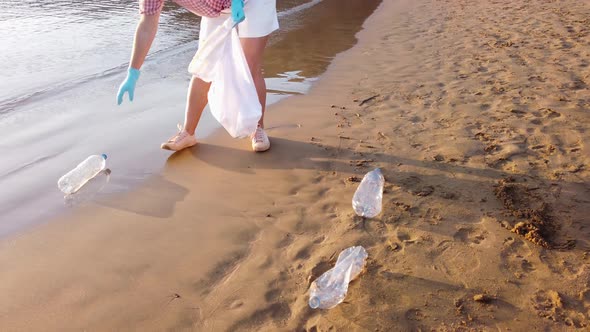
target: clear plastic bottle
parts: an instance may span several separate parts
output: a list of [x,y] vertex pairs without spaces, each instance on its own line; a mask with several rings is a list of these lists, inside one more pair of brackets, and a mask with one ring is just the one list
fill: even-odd
[[87,182],[94,177],[106,167],[106,161],[107,157],[106,153],[101,155],[92,155],[82,162],[75,168],[63,176],[58,181],[58,188],[66,194],[72,194],[78,190]]
[[384,178],[379,167],[364,176],[353,197],[352,204],[354,210],[356,214],[363,217],[372,218],[378,215],[382,209],[382,198],[383,194]]
[[364,268],[368,255],[365,249],[361,246],[356,246],[345,249],[341,252],[334,267],[323,274],[312,283],[310,287],[310,295],[309,306],[314,309],[318,308],[323,309],[331,309],[343,301],[347,293],[349,282],[356,278]]

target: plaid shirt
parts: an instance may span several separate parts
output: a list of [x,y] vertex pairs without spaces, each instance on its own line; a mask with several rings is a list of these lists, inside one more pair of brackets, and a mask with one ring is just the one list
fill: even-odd
[[[191,12],[199,16],[210,17],[218,17],[223,9],[231,8],[231,0],[172,0],[179,5],[185,8]],[[163,6],[164,0],[139,0],[139,10],[141,14],[152,15],[160,12]]]

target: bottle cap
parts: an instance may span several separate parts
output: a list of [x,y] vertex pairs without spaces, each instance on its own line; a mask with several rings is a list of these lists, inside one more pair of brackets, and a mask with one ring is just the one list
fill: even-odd
[[309,306],[313,309],[315,309],[319,308],[320,304],[320,299],[318,297],[314,296],[315,297],[311,297],[309,301]]
[[107,155],[105,154],[100,155],[104,158],[103,159],[107,160],[105,159],[107,159]]

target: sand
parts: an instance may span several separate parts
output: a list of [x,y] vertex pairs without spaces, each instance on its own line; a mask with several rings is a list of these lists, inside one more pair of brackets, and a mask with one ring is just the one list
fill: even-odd
[[[588,132],[589,28],[590,4],[578,1],[433,1],[385,0],[358,35],[359,44],[339,56],[309,94],[287,99],[272,107],[267,119],[273,147],[267,154],[252,154],[245,143],[218,132],[193,149],[171,155],[163,171],[132,193],[99,199],[68,215],[0,243],[0,320],[3,330],[180,330],[221,331],[258,330],[357,331],[478,330],[523,331],[587,329],[590,321],[589,212]],[[307,307],[309,283],[332,265],[341,249],[362,244],[370,254],[366,271],[351,284],[345,302],[327,312]],[[366,221],[354,216],[350,201],[360,177],[374,167],[381,167],[386,179],[383,214]]]

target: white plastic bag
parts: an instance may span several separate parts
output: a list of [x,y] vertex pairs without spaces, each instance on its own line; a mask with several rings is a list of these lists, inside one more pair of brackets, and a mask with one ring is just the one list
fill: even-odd
[[261,106],[253,80],[236,30],[230,16],[225,22],[209,35],[207,39],[199,45],[199,49],[195,55],[189,66],[189,72],[207,82],[212,82],[208,95],[209,104],[212,114],[231,136],[235,138],[248,136],[256,130],[258,122],[262,114]]
[[220,25],[208,35],[207,39],[199,41],[199,47],[190,64],[189,63],[188,71],[192,74],[207,82],[213,82],[216,70],[216,65],[224,52],[229,38],[231,38],[232,29],[236,26],[231,18],[228,18]]

